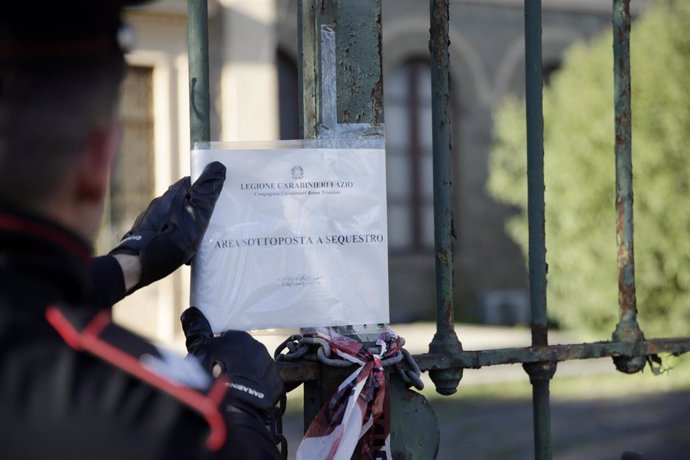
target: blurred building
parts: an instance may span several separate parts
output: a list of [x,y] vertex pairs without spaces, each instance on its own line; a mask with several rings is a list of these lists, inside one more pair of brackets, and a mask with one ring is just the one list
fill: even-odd
[[[488,156],[492,140],[492,113],[506,96],[524,94],[523,0],[451,0],[450,23],[453,120],[456,300],[458,319],[507,324],[526,322],[529,317],[526,264],[519,248],[504,234],[504,223],[516,210],[496,202],[487,194]],[[428,46],[429,0],[383,0],[383,58],[388,180],[391,320],[395,322],[434,318],[434,284],[430,70]],[[189,171],[188,90],[186,48],[186,1],[169,0],[129,12],[137,36],[137,48],[129,55],[130,72],[125,84],[122,112],[125,140],[112,182],[105,225],[98,243],[101,251],[113,245],[152,198]],[[297,0],[217,0],[209,3],[212,101],[212,139],[226,141],[289,139],[298,137],[297,86]],[[543,60],[546,85],[552,72],[558,69],[565,50],[575,42],[585,40],[609,27],[611,3],[598,0],[543,0]],[[116,308],[116,319],[147,335],[167,342],[176,338],[179,313],[188,306],[188,271],[185,267],[172,277],[138,292]],[[635,15],[648,0],[632,2]]]

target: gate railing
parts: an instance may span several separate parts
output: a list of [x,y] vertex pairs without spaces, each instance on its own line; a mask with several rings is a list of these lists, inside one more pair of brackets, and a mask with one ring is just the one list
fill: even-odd
[[[529,250],[529,275],[532,343],[531,347],[473,351],[463,350],[454,329],[453,276],[453,231],[451,167],[451,141],[452,135],[449,81],[449,0],[431,0],[430,43],[431,52],[436,293],[436,332],[427,353],[414,356],[422,371],[428,371],[438,393],[446,396],[456,392],[464,369],[521,362],[533,387],[534,446],[536,459],[551,459],[549,385],[559,361],[612,357],[617,370],[633,374],[643,369],[647,361],[659,353],[684,353],[690,351],[690,338],[646,339],[638,326],[634,275],[630,79],[630,0],[613,0],[613,16],[616,195],[620,318],[611,341],[563,345],[548,345],[546,286],[542,90],[542,39],[541,0],[525,0],[525,41]],[[381,60],[381,0],[300,0],[298,15],[300,122],[304,138],[318,137],[325,124],[383,130],[383,96]],[[209,110],[207,4],[205,0],[188,0],[188,18],[191,142],[209,141]],[[309,361],[289,362],[281,361],[282,378],[290,385],[305,383],[305,427],[345,375],[344,370]],[[335,43],[335,73],[340,76],[333,88],[335,95],[325,95],[321,43],[323,29]],[[409,446],[417,441],[395,435],[402,425],[392,423],[393,452],[404,452],[407,458],[425,458],[421,451]],[[403,412],[419,395],[406,388],[392,395],[392,410]],[[336,114],[322,112],[324,97],[335,97]],[[400,387],[399,378],[393,370],[389,376],[393,389]],[[435,446],[427,446],[426,452],[436,452],[438,439]],[[438,434],[437,426],[427,429]]]

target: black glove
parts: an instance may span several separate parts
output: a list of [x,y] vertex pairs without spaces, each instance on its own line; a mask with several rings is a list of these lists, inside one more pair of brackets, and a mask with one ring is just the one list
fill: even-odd
[[228,331],[214,338],[209,322],[200,310],[194,306],[184,311],[181,317],[182,326],[186,339],[187,350],[201,361],[203,366],[216,377],[222,374],[229,377],[229,403],[246,412],[265,420],[269,418],[273,409],[285,393],[284,386],[276,365],[263,344],[257,341],[244,331]]
[[194,184],[190,184],[190,178],[186,177],[174,184],[160,197],[153,200],[145,211],[138,216],[131,230],[126,233],[118,246],[113,249],[110,254],[125,254],[138,255],[141,261],[142,271],[140,282],[131,289],[129,293],[167,276],[183,264],[189,262],[197,250],[208,225],[216,202],[220,194],[225,178],[226,169],[220,162],[213,162],[206,167]]

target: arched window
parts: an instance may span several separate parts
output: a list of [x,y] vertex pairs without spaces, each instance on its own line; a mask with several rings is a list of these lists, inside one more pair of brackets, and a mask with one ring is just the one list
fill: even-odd
[[299,126],[298,99],[298,75],[297,66],[295,62],[283,52],[279,50],[276,57],[278,76],[279,112],[280,130],[280,139],[296,139],[300,138]]
[[154,195],[155,187],[154,147],[153,84],[153,68],[144,66],[130,66],[123,84],[120,114],[122,129],[122,139],[119,153],[116,157],[112,169],[102,228],[97,239],[97,247],[100,252],[106,251],[115,246],[126,231],[128,231],[139,213],[145,210]]
[[387,161],[388,219],[389,247],[394,252],[421,252],[430,250],[434,244],[433,227],[433,181],[432,158],[431,79],[431,68],[428,60],[417,59],[408,61],[386,76],[384,93]]

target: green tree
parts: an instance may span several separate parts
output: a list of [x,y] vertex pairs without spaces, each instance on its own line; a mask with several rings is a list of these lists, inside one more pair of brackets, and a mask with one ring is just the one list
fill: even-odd
[[[614,196],[615,190],[612,36],[610,31],[588,43],[575,45],[566,54],[563,65],[544,92],[544,122],[546,228],[549,315],[564,326],[600,334],[611,334],[617,320],[617,282]],[[633,127],[634,223],[638,320],[647,337],[690,334],[690,0],[658,0],[632,26],[631,46]],[[527,254],[527,227],[526,143],[524,102],[513,99],[503,104],[495,119],[495,144],[491,156],[489,191],[497,199],[519,207],[520,213],[507,223],[507,230]]]

